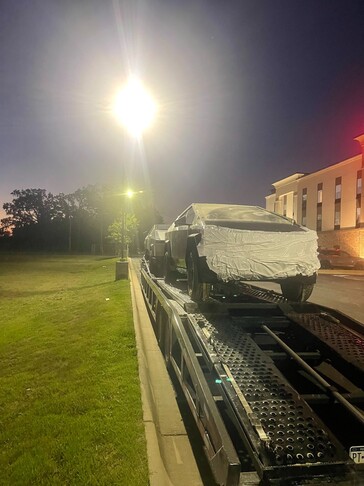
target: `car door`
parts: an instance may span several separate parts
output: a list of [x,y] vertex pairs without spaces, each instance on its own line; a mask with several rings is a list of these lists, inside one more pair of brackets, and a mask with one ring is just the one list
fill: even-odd
[[351,255],[344,251],[339,251],[339,254],[337,258],[337,266],[344,267],[352,267],[355,265],[355,261],[353,257]]
[[187,240],[189,233],[190,226],[194,219],[194,212],[192,206],[179,216],[179,217],[174,223],[174,228],[169,234],[170,247],[171,251],[171,256],[175,263],[176,267],[185,267],[185,258],[187,246]]

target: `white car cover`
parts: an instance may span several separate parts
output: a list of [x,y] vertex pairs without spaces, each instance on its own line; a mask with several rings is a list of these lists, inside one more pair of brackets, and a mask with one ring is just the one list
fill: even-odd
[[212,225],[206,225],[203,230],[201,240],[197,248],[200,256],[205,256],[210,269],[216,273],[222,281],[241,280],[275,280],[299,275],[310,276],[317,272],[320,266],[317,254],[317,232],[302,227],[302,231],[288,232],[277,232],[240,230]]

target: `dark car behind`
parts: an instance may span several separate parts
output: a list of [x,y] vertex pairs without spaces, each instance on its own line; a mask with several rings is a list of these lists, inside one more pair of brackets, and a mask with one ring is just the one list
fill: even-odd
[[340,268],[345,268],[364,269],[364,259],[362,258],[350,255],[348,252],[338,249],[324,249],[320,248],[318,256],[321,264],[321,269]]

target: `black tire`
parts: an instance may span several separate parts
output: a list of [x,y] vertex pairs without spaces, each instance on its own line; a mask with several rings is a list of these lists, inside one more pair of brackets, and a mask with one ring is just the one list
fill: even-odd
[[163,277],[164,275],[164,270],[163,259],[154,257],[154,275],[159,278]]
[[163,273],[164,279],[166,283],[171,284],[175,283],[176,279],[175,280],[175,275],[172,269],[171,268],[170,257],[168,252],[166,252],[164,256],[163,267]]
[[321,261],[321,268],[324,269],[328,269],[332,268],[330,262],[328,260],[325,260]]
[[281,288],[282,294],[287,300],[297,302],[305,302],[311,295],[315,284],[306,284],[298,282],[290,281],[285,281],[280,284]]
[[[187,258],[187,273],[188,289],[188,293],[191,299],[197,302],[202,301],[204,297],[204,284],[199,280],[197,258],[195,252],[189,251]],[[209,296],[205,295],[206,299]]]

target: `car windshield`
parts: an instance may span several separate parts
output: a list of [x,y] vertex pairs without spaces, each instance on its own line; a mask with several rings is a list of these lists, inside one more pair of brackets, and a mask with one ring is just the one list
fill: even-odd
[[290,225],[294,224],[290,220],[259,207],[255,206],[226,205],[204,204],[195,204],[195,210],[197,215],[208,224],[218,224],[224,221],[231,221],[253,223],[283,224]]

